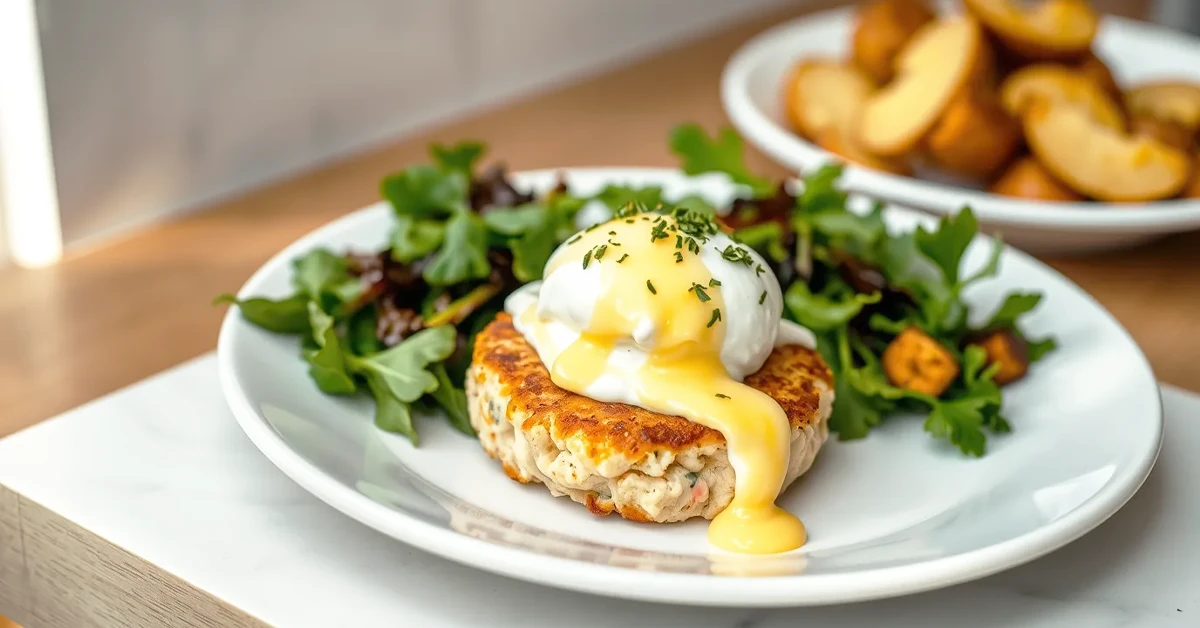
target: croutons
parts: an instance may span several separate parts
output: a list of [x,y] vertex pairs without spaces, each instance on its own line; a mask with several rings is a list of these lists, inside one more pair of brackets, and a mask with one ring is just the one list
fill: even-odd
[[936,397],[940,395],[948,388],[958,375],[960,367],[952,353],[939,342],[916,327],[907,327],[887,347],[882,356],[882,367],[889,381],[895,386]]
[[992,380],[999,385],[1005,385],[1020,379],[1027,373],[1029,367],[1028,346],[1026,341],[1009,330],[991,331],[974,343],[984,349],[987,355],[988,364],[1000,364]]

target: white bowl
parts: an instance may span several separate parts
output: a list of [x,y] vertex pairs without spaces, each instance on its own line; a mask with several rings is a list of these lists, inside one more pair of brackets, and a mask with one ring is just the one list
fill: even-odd
[[[965,205],[970,205],[987,231],[1002,233],[1006,241],[1032,252],[1046,254],[1074,253],[1130,246],[1167,234],[1200,228],[1200,200],[1170,200],[1151,203],[1104,204],[1100,203],[1044,203],[991,194],[979,189],[902,176],[848,164],[842,181],[848,189],[933,213],[954,213]],[[838,9],[793,20],[768,30],[749,41],[729,61],[722,76],[721,95],[727,115],[746,140],[785,166],[803,171],[839,158],[792,133],[784,119],[782,87],[787,71],[800,59],[819,56],[847,58],[853,19],[852,9]],[[1168,29],[1114,17],[1105,17],[1094,47],[1123,86],[1157,79],[1178,78],[1200,82],[1200,41]]]

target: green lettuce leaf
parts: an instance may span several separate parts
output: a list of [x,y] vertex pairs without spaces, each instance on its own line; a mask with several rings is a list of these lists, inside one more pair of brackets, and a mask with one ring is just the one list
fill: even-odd
[[226,303],[238,306],[244,318],[255,325],[272,332],[286,334],[306,334],[309,330],[309,318],[307,306],[309,299],[306,295],[297,294],[285,299],[277,300],[256,297],[239,301],[233,294],[221,294],[212,301],[213,305]]
[[723,128],[712,138],[698,124],[690,123],[677,126],[670,134],[669,143],[671,149],[680,159],[682,169],[686,174],[695,175],[711,172],[719,172],[727,174],[735,183],[749,187],[755,197],[765,197],[774,194],[776,186],[771,180],[752,174],[744,163],[743,144],[739,135],[732,128]]
[[465,211],[459,211],[447,222],[442,246],[435,257],[423,271],[423,276],[426,282],[434,286],[447,286],[467,281],[487,278],[492,268],[487,258],[487,229],[478,215]]

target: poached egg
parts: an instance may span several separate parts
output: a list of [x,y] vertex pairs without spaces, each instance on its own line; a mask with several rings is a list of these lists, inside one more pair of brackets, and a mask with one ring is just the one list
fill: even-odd
[[669,214],[636,210],[631,206],[607,222],[583,230],[558,247],[546,264],[543,281],[530,283],[510,295],[505,305],[516,326],[535,350],[558,387],[604,402],[629,404],[663,414],[679,416],[718,431],[725,437],[735,477],[735,494],[729,506],[712,520],[708,536],[713,546],[733,552],[763,554],[794,550],[806,541],[805,529],[797,517],[775,505],[788,469],[791,429],[787,415],[773,398],[742,383],[744,378],[760,369],[776,345],[799,344],[815,348],[812,332],[781,318],[783,304],[780,285],[766,263],[754,251],[733,241],[707,216],[679,209]]

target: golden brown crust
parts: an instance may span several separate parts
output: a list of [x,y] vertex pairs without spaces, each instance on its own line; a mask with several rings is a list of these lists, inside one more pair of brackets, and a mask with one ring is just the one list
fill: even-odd
[[[676,453],[693,448],[724,444],[721,433],[680,417],[664,415],[624,404],[600,402],[562,389],[555,385],[534,350],[513,326],[510,315],[502,313],[476,337],[473,361],[499,377],[501,389],[510,400],[509,413],[518,412],[527,417],[520,429],[526,432],[540,428],[562,439],[578,438],[587,444],[586,455],[595,461],[617,453],[633,461],[653,452],[670,451]],[[832,388],[832,374],[817,352],[800,346],[786,346],[775,349],[760,371],[746,378],[745,383],[773,397],[786,412],[793,428],[805,427],[818,416],[820,392],[814,384],[819,379]],[[604,507],[588,503],[589,508],[594,512]],[[621,513],[628,518],[636,518],[637,513]]]

